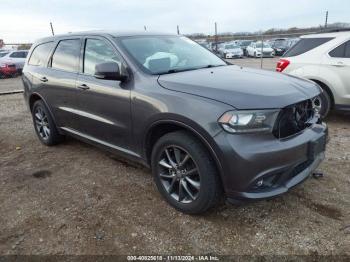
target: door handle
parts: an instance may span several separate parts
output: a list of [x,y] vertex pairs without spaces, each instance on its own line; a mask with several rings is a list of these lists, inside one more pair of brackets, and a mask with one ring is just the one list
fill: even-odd
[[89,89],[89,85],[88,87],[86,84],[82,84],[77,87],[80,89],[85,90]]
[[43,82],[47,82],[49,80],[45,77],[40,78],[38,79]]
[[332,66],[341,67],[345,66],[345,64],[343,62],[339,61],[337,62],[332,63]]

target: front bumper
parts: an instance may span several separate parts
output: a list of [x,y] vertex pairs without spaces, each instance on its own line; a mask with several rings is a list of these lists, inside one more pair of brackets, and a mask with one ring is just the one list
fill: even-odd
[[267,58],[270,57],[274,57],[274,53],[266,53],[260,54],[262,53],[256,53],[256,57],[261,57],[262,56]]
[[228,53],[224,56],[226,56],[226,58],[242,58],[243,56],[243,54],[238,54]]
[[325,124],[314,124],[313,126],[292,137],[283,139],[277,139],[271,134],[259,135],[255,134],[235,135],[222,132],[215,137],[217,143],[222,150],[221,161],[223,172],[222,180],[226,195],[229,200],[258,199],[270,198],[286,192],[309,177],[322,161],[325,155],[325,145],[328,133],[328,130]]

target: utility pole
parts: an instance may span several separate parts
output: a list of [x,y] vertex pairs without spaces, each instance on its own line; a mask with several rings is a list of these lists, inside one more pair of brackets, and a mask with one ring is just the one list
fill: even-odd
[[180,35],[179,25],[177,25],[177,34]]
[[326,11],[325,25],[325,28],[327,28],[328,20],[328,11]]
[[147,31],[147,29],[145,25],[144,27],[144,31]]
[[215,50],[217,53],[218,49],[218,41],[217,28],[217,24],[215,21]]
[[53,26],[51,21],[50,24],[51,30],[53,37],[54,35],[54,31]]
[[263,33],[261,30],[261,51],[260,66],[261,70],[263,67],[263,46],[264,44]]

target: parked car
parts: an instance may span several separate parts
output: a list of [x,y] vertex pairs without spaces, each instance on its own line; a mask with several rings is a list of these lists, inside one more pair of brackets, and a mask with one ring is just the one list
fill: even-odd
[[25,61],[26,58],[28,54],[28,51],[22,50],[24,51],[9,51],[1,52],[0,55],[0,67],[4,66],[5,65],[15,65],[17,71],[21,72],[23,68]]
[[[0,78],[9,77],[15,76],[17,73],[17,69],[15,64],[7,63],[1,63],[0,66]],[[1,56],[1,52],[0,54]]]
[[300,39],[301,38],[288,38],[287,41],[287,45],[288,47],[287,52],[288,50],[288,49],[295,45]]
[[265,43],[259,42],[252,42],[247,48],[247,55],[251,57],[262,57],[260,56],[267,57],[274,57],[275,53],[272,47],[269,45]]
[[242,58],[243,56],[243,52],[240,46],[239,46],[235,43],[230,43],[226,44],[223,44],[221,48],[219,48],[219,55],[224,58]]
[[282,56],[289,48],[289,43],[287,38],[281,38],[279,39],[274,39],[271,43],[271,47],[274,49],[275,55],[280,56]]
[[49,146],[60,143],[65,135],[73,136],[86,142],[100,146],[151,168],[158,190],[170,205],[185,213],[201,213],[213,206],[224,196],[230,201],[237,199],[260,199],[275,196],[284,193],[307,178],[324,158],[327,127],[321,122],[313,104],[313,99],[320,94],[320,87],[313,82],[277,73],[231,65],[186,37],[175,35],[146,33],[119,33],[87,32],[50,37],[39,40],[33,46],[23,71],[24,97],[30,109],[36,134],[42,143]]
[[244,56],[248,56],[247,52],[246,48],[247,50],[247,47],[254,41],[248,40],[242,40],[238,42],[240,43],[239,44],[242,49],[243,53]]
[[350,110],[350,31],[344,32],[325,33],[302,36],[300,41],[284,54],[277,64],[277,71],[309,79],[320,85],[323,91],[317,102],[321,114],[324,118],[332,108],[340,110]]

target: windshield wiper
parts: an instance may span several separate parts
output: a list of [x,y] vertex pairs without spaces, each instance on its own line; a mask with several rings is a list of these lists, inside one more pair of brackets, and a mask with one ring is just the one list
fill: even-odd
[[171,69],[165,72],[158,73],[160,74],[158,75],[167,74],[168,74],[180,72],[190,71],[199,69],[208,68],[223,66],[225,65],[212,65],[211,64],[201,67],[186,68],[180,69]]

